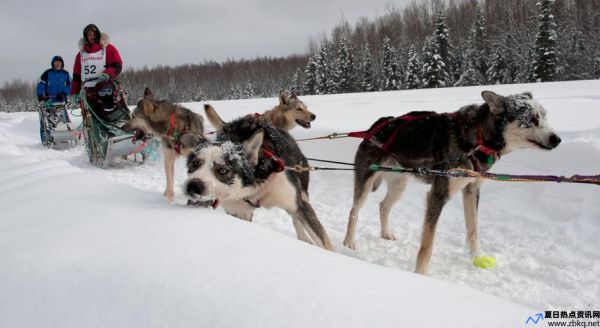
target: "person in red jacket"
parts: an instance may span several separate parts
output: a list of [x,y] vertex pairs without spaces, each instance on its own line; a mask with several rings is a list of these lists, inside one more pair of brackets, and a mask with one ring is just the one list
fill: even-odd
[[111,44],[108,35],[100,32],[99,28],[93,24],[88,24],[83,31],[83,37],[79,42],[79,46],[80,50],[76,56],[73,69],[73,81],[71,89],[71,95],[76,95],[74,102],[78,102],[78,95],[82,87],[93,87],[96,83],[108,80],[115,80],[121,72],[123,63],[117,48]]

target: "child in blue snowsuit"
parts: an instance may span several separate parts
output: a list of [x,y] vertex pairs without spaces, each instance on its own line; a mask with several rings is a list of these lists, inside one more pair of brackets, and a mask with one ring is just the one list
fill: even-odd
[[[41,76],[40,81],[37,85],[37,97],[39,102],[47,102],[51,104],[56,103],[63,103],[67,101],[71,88],[71,79],[69,73],[64,68],[64,62],[61,56],[54,56],[51,61],[51,68],[47,69]],[[65,122],[71,122],[66,110],[63,110]],[[43,142],[44,136],[44,131],[42,125],[40,125],[40,134]]]

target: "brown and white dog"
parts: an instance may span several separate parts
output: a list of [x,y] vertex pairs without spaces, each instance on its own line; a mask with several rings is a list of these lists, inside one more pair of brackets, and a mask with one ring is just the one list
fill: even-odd
[[[289,97],[287,92],[282,90],[279,96],[279,105],[259,115],[253,114],[247,115],[262,121],[272,124],[277,127],[288,131],[299,125],[307,129],[311,127],[311,122],[316,119],[316,115],[309,111],[304,103],[294,94]],[[219,130],[226,124],[217,113],[212,106],[207,104],[204,108],[208,120],[215,129]]]
[[164,195],[169,202],[173,202],[174,194],[174,164],[179,155],[188,156],[196,145],[204,138],[203,133],[203,119],[201,115],[197,114],[186,108],[169,102],[165,100],[156,100],[152,91],[148,88],[145,88],[144,97],[138,102],[136,107],[133,111],[131,120],[122,127],[124,131],[134,133],[136,139],[140,139],[147,135],[153,135],[161,138],[164,157],[164,163],[166,179],[166,186]]

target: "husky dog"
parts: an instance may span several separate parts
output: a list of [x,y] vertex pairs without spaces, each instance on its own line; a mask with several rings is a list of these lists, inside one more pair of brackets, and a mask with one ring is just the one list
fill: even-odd
[[[499,157],[517,149],[528,148],[550,150],[558,146],[561,140],[548,124],[545,110],[528,92],[505,97],[486,90],[482,94],[485,103],[481,105],[468,105],[451,114],[437,114],[433,112],[414,112],[400,118],[400,124],[392,118],[381,118],[372,128],[380,125],[383,120],[390,119],[392,128],[379,128],[370,141],[364,140],[360,145],[355,156],[355,165],[377,164],[386,165],[400,165],[406,168],[423,168],[443,170],[454,168],[487,171]],[[450,178],[443,176],[425,177],[414,175],[432,184],[427,197],[420,249],[417,256],[415,272],[426,275],[431,257],[436,225],[444,205],[457,191],[462,191],[467,234],[466,239],[476,265],[481,252],[477,229],[480,180],[473,178]],[[377,172],[369,170],[356,170],[355,175],[353,205],[350,213],[344,245],[355,250],[354,234],[359,212],[371,190],[375,190],[383,179],[387,184],[387,192],[380,204],[381,238],[395,240],[388,223],[390,209],[400,198],[410,175],[393,172]]]
[[327,233],[317,217],[309,201],[308,191],[309,173],[286,170],[284,166],[307,165],[307,161],[294,140],[286,131],[250,117],[244,117],[225,124],[219,131],[213,143],[203,142],[187,158],[188,178],[184,185],[184,191],[191,199],[190,204],[217,207],[220,203],[227,213],[242,219],[251,221],[255,209],[259,207],[271,208],[276,207],[287,211],[292,218],[298,239],[302,240],[329,250],[333,248]]
[[187,156],[200,141],[204,138],[203,133],[203,117],[185,108],[171,103],[165,100],[156,100],[152,91],[147,87],[144,92],[144,98],[138,102],[132,114],[132,118],[122,127],[125,132],[134,132],[134,139],[140,139],[147,135],[154,135],[161,138],[164,157],[164,164],[167,184],[164,193],[164,195],[169,202],[173,202],[174,194],[174,164],[179,155]]
[[[290,97],[287,92],[282,90],[279,96],[279,105],[270,110],[267,111],[260,115],[250,114],[247,116],[253,117],[259,120],[270,123],[282,129],[289,131],[297,125],[299,125],[307,129],[311,127],[311,121],[316,120],[316,115],[310,112],[305,104],[294,94]],[[221,129],[225,124],[225,123],[211,105],[205,105],[205,112],[208,120],[215,129]]]

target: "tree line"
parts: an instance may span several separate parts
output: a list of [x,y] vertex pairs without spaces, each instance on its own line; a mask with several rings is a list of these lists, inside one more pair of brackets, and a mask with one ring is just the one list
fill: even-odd
[[[150,87],[161,97],[177,102],[264,97],[275,96],[281,88],[300,94],[324,94],[477,85],[557,81],[600,78],[600,0],[423,0],[413,2],[403,8],[388,6],[384,14],[373,19],[363,17],[353,25],[343,20],[327,35],[309,39],[307,43],[308,54],[276,58],[259,58],[248,60],[207,61],[203,63],[124,70],[120,78],[129,94],[130,103],[140,98],[145,87]],[[18,80],[5,84],[0,91],[0,110],[27,110],[34,102],[34,84]]]

